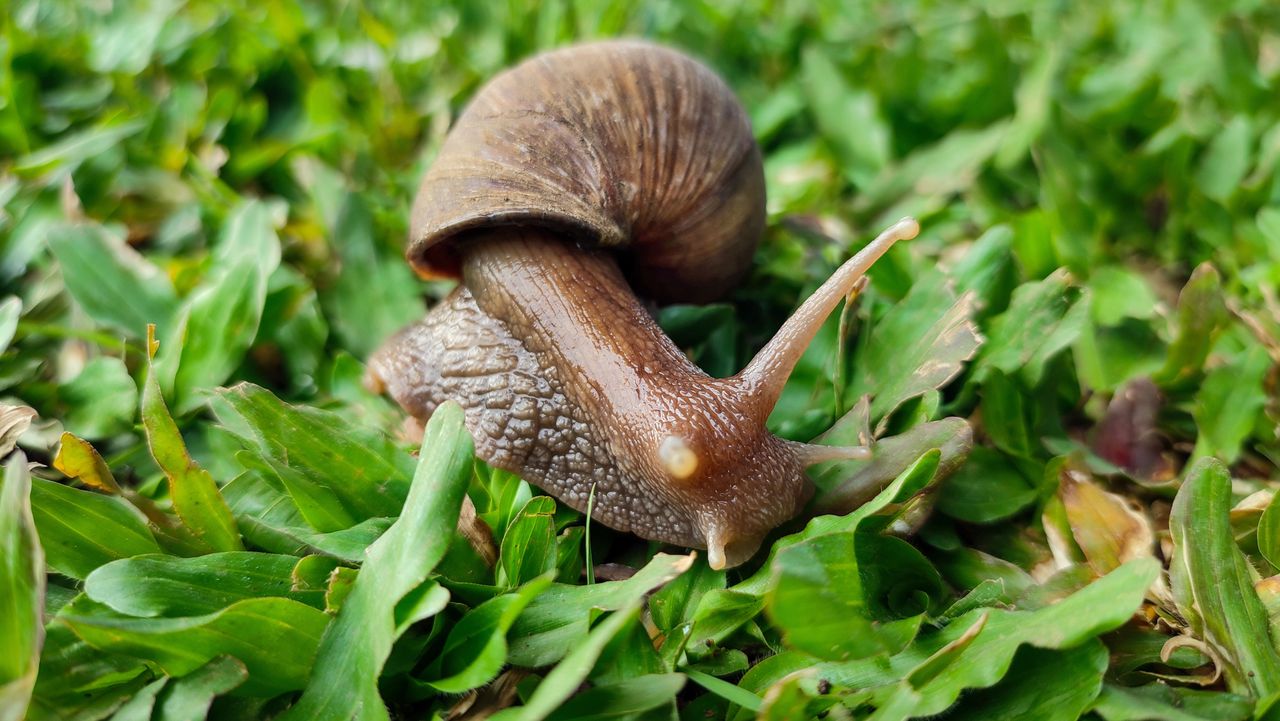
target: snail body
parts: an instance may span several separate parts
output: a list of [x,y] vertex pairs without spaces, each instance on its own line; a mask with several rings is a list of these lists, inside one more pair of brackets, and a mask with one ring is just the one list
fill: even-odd
[[581,511],[594,491],[593,521],[650,539],[706,550],[715,569],[740,564],[753,554],[769,531],[799,513],[812,492],[803,467],[824,460],[866,457],[867,449],[807,445],[777,438],[764,427],[787,376],[824,319],[894,240],[915,235],[915,221],[903,221],[864,248],[806,301],[744,371],[730,378],[712,378],[695,366],[660,330],[636,294],[660,302],[703,302],[720,296],[745,276],[764,224],[764,184],[759,154],[744,113],[726,86],[705,67],[674,51],[640,42],[608,42],[560,50],[537,57],[493,79],[460,117],[421,187],[414,209],[408,259],[424,277],[460,277],[461,285],[421,320],[390,339],[370,360],[370,380],[422,421],[445,399],[461,402],[481,459],[513,472]]

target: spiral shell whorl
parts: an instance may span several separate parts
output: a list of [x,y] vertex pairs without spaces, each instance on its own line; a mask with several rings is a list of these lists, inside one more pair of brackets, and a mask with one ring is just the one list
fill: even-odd
[[457,277],[458,259],[455,248],[469,230],[507,225],[543,227],[581,243],[616,248],[629,279],[639,292],[661,302],[701,302],[720,296],[745,275],[764,225],[765,196],[760,157],[745,113],[727,86],[706,67],[675,51],[637,41],[614,41],[574,47],[537,56],[500,75],[482,89],[456,123],[423,182],[413,208],[408,258],[425,275]]

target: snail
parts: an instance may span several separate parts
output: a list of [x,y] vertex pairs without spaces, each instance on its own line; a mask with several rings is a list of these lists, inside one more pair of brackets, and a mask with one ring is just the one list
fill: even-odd
[[905,218],[862,249],[802,304],[741,373],[714,379],[699,369],[663,334],[641,301],[698,303],[717,298],[743,279],[763,231],[765,200],[761,158],[745,113],[727,86],[709,68],[674,50],[638,41],[610,41],[551,51],[505,71],[481,89],[451,129],[414,202],[407,258],[423,278],[460,278],[460,286],[416,323],[396,334],[369,359],[368,382],[422,422],[446,399],[460,402],[481,459],[513,472],[581,512],[593,495],[592,520],[648,539],[705,550],[711,568],[728,568],[750,559],[770,531],[799,513],[813,492],[803,468],[820,461],[867,458],[869,449],[804,444],[775,437],[764,425],[792,369],[825,319],[894,241],[914,237],[919,226]]

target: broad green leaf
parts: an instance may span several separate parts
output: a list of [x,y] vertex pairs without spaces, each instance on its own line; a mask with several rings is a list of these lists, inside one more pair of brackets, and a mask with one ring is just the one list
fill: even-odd
[[1131,318],[1123,318],[1113,327],[1104,327],[1095,323],[1086,323],[1076,340],[1073,348],[1077,371],[1084,386],[1100,391],[1115,391],[1129,382],[1158,373],[1167,360],[1163,342],[1150,323]]
[[426,428],[418,467],[400,518],[368,549],[363,566],[334,623],[327,630],[318,655],[316,669],[301,698],[284,719],[342,718],[387,719],[389,714],[378,693],[377,678],[397,636],[394,614],[397,602],[425,581],[453,540],[463,496],[472,471],[473,443],[463,424],[463,410],[453,402],[438,406]]
[[1187,472],[1172,508],[1170,526],[1174,549],[1169,570],[1173,594],[1179,610],[1195,635],[1214,649],[1230,689],[1237,693],[1248,693],[1261,701],[1272,699],[1280,690],[1280,660],[1270,635],[1266,611],[1255,590],[1248,561],[1235,543],[1228,516],[1231,508],[1231,476],[1226,467],[1216,459],[1206,458],[1196,462]]
[[713,644],[723,639],[756,616],[765,606],[765,596],[774,581],[773,570],[777,556],[789,547],[828,535],[853,533],[865,521],[893,503],[901,503],[914,495],[934,478],[939,467],[940,453],[927,452],[906,468],[874,497],[844,516],[819,516],[810,520],[802,531],[779,539],[770,551],[768,559],[752,576],[728,589],[709,591],[703,595],[693,616],[688,642],[695,648],[700,644]]
[[428,681],[429,685],[442,692],[454,694],[476,688],[492,681],[506,663],[507,649],[506,635],[512,624],[520,613],[550,583],[548,577],[528,583],[512,592],[487,601],[464,615],[450,630],[438,660],[438,679]]
[[1091,273],[1088,284],[1092,295],[1091,309],[1093,321],[1102,326],[1114,326],[1126,318],[1148,319],[1156,313],[1157,298],[1144,278],[1137,273],[1117,266],[1106,266],[1095,270]]
[[[761,705],[764,715],[771,713],[776,718],[774,699],[779,694],[771,689],[781,689],[791,679],[802,676],[813,680],[813,674],[808,669],[814,665],[815,660],[807,654],[794,651],[782,651],[761,661],[744,674],[739,682],[739,687],[759,697],[770,697]],[[759,716],[741,709],[737,715],[728,717],[735,721],[742,721]],[[799,682],[800,690],[807,697],[818,691],[810,685],[807,691],[803,680]],[[791,706],[783,702],[782,707]]]
[[982,337],[973,321],[975,296],[968,294],[956,298],[954,291],[936,274],[916,283],[907,297],[893,307],[872,329],[866,351],[858,357],[859,376],[854,382],[851,398],[870,393],[873,398],[870,413],[872,421],[883,419],[904,402],[926,392],[942,387],[961,372],[964,362],[972,358],[982,343]]
[[[1267,240],[1269,252],[1273,261],[1280,262],[1280,206],[1262,208],[1257,214],[1257,226]],[[1273,127],[1273,135],[1280,143],[1280,124]]]
[[[428,579],[407,594],[397,603],[393,613],[395,621],[395,635],[400,636],[414,624],[437,615],[447,607],[450,601],[450,592],[433,579]],[[326,598],[326,611],[332,614],[338,611],[358,576],[357,570],[339,566],[330,576]]]
[[1202,158],[1195,175],[1195,180],[1206,196],[1223,203],[1230,201],[1250,166],[1250,154],[1253,141],[1252,124],[1247,116],[1237,115],[1216,132]]
[[264,478],[274,478],[277,484],[286,491],[302,517],[311,528],[320,533],[340,531],[354,526],[357,521],[345,508],[335,493],[329,488],[315,482],[305,474],[273,458],[256,457],[252,452],[243,452],[236,457],[244,467],[259,471]]
[[44,557],[33,518],[30,497],[31,484],[25,455],[16,452],[4,466],[3,485],[0,489],[0,631],[0,721],[19,721],[25,714],[35,683],[44,635],[42,618],[45,592]]
[[[988,616],[980,613],[961,634],[949,641],[915,666],[905,671],[898,682],[877,688],[858,690],[848,696],[845,705],[856,708],[867,703],[875,708],[874,718],[884,721],[904,721],[915,714],[915,709],[923,703],[922,688],[939,677],[962,656],[986,626]],[[774,684],[774,689],[786,683],[787,679],[796,677],[794,673]],[[753,685],[759,681],[752,680]]]
[[975,589],[987,581],[991,581],[999,585],[998,597],[1007,604],[1030,593],[1039,586],[1031,575],[1014,563],[972,548],[958,547],[949,552],[932,554],[932,559],[944,577],[953,585],[960,588]]
[[627,600],[625,604],[591,629],[584,639],[558,663],[541,681],[523,706],[513,709],[506,709],[492,716],[493,721],[541,721],[572,696],[586,678],[607,644],[624,628],[639,616],[642,601],[638,596]]
[[1219,691],[1207,691],[1173,687],[1163,684],[1150,684],[1137,687],[1126,687],[1105,683],[1092,711],[1106,721],[1244,721],[1252,717],[1253,702],[1248,698]]
[[162,677],[140,689],[111,715],[111,721],[150,721],[155,710],[156,700],[159,694],[170,681],[169,677]]
[[146,685],[140,678],[129,682],[112,686],[96,691],[59,699],[55,702],[37,698],[33,700],[26,721],[96,721],[108,716],[128,702],[135,694],[147,692]]
[[22,309],[22,300],[16,296],[9,296],[0,302],[0,353],[4,352],[9,347],[17,328]]
[[940,615],[944,618],[951,619],[978,608],[983,608],[1001,605],[1008,605],[1012,603],[1013,598],[1005,589],[1005,585],[1000,579],[990,578],[981,582],[960,598],[953,603]]
[[294,591],[293,571],[298,562],[297,557],[262,553],[228,552],[188,558],[158,555],[138,556],[119,560],[97,568],[85,581],[85,593],[92,599],[124,614],[143,617],[173,617],[202,615],[218,611],[239,601],[259,597],[287,597],[319,609],[324,609],[323,590]]
[[692,669],[687,669],[686,674],[689,678],[702,687],[740,707],[749,711],[757,712],[761,710],[761,698],[747,690],[715,677]]
[[[70,172],[88,160],[101,154],[145,127],[145,122],[139,118],[113,124],[108,123],[71,134],[19,159],[13,167],[14,171],[25,176],[50,173],[55,170],[65,174]],[[116,291],[133,290],[127,286],[116,287]],[[136,325],[135,332],[143,326]],[[143,322],[155,322],[150,318]]]
[[1108,635],[1107,641],[1111,656],[1109,675],[1127,680],[1134,678],[1129,674],[1149,666],[1161,665],[1184,670],[1197,669],[1211,663],[1211,659],[1200,650],[1188,644],[1176,644],[1166,649],[1170,636],[1153,628],[1145,628],[1141,626],[1131,626]]
[[404,501],[413,473],[412,459],[402,452],[390,439],[375,431],[355,427],[350,420],[329,411],[285,404],[263,388],[243,383],[220,392],[221,403],[214,406],[219,419],[225,427],[238,437],[248,450],[263,459],[282,464],[300,473],[313,483],[336,494],[350,513],[359,519],[396,515]]
[[972,621],[959,635],[953,638],[905,674],[903,682],[914,690],[918,690],[927,684],[936,680],[956,662],[962,658],[964,653],[971,647],[982,631],[986,628],[989,614],[979,613],[968,616]]
[[[816,124],[822,136],[832,147],[840,160],[840,167],[856,186],[869,186],[890,158],[890,127],[883,117],[876,96],[866,89],[850,87],[825,50],[818,45],[805,47],[800,68],[800,81]],[[858,133],[847,132],[850,127],[860,128]]]
[[172,397],[178,413],[185,414],[205,403],[199,391],[211,390],[226,381],[240,364],[257,334],[265,303],[269,278],[280,262],[280,247],[265,206],[262,202],[251,201],[237,208],[225,222],[214,257],[218,261],[208,277],[183,303],[181,311],[172,329],[165,329],[166,351],[159,363],[173,379]]
[[140,660],[126,656],[103,653],[80,638],[63,622],[55,616],[45,627],[45,640],[40,659],[40,668],[32,704],[33,709],[40,707],[68,710],[72,703],[89,697],[105,695],[102,691],[129,685],[140,679],[149,679],[151,675]]
[[92,359],[74,379],[59,388],[60,398],[70,406],[63,425],[70,431],[82,437],[93,439],[105,437],[130,429],[137,410],[137,388],[124,362],[117,358],[104,356]]
[[115,6],[108,12],[94,18],[87,57],[89,68],[98,73],[119,73],[129,75],[137,75],[144,71],[157,47],[167,20],[180,5],[174,2],[160,1],[146,6],[147,12],[136,12],[133,5]]
[[1158,382],[1169,383],[1184,380],[1200,372],[1218,335],[1228,318],[1228,311],[1224,304],[1220,276],[1212,264],[1205,262],[1195,268],[1179,295],[1176,316],[1176,334],[1167,351],[1167,361],[1155,378]]
[[663,631],[671,632],[682,624],[692,621],[694,612],[703,596],[710,591],[723,589],[725,585],[726,571],[714,571],[706,564],[694,564],[690,570],[682,574],[653,593],[649,600],[649,611],[656,626]]
[[249,675],[246,666],[238,660],[229,656],[219,656],[187,675],[172,682],[160,692],[152,719],[156,721],[184,721],[188,719],[199,719],[206,716],[215,697],[232,691],[245,682]]
[[336,281],[322,296],[328,320],[347,349],[360,358],[367,357],[398,330],[421,317],[424,311],[417,284],[409,267],[398,253],[384,253],[375,235],[372,215],[360,195],[349,193],[343,198],[333,238],[343,268]]
[[529,500],[512,521],[502,538],[499,556],[499,583],[512,588],[540,576],[556,567],[556,543],[554,514],[556,507],[555,499],[545,496],[538,496]]
[[938,500],[938,509],[951,517],[973,523],[989,523],[1009,517],[1027,508],[1037,497],[1036,487],[1022,474],[1014,460],[997,451],[977,446],[971,451],[969,459],[941,489]]
[[[590,678],[593,684],[618,682],[640,676],[665,673],[674,665],[664,662],[655,646],[655,640],[646,624],[638,621],[630,624],[607,645],[599,661],[591,671]],[[713,666],[716,660],[723,660],[726,666],[733,665],[734,661],[723,657],[730,655],[737,657],[740,652],[731,650],[723,655],[717,655],[717,659],[699,659],[708,667]],[[744,662],[739,669],[747,667]]]
[[959,721],[1011,721],[1018,719],[1034,718],[1040,721],[1076,721],[1092,705],[1101,688],[1108,661],[1107,649],[1098,639],[1090,639],[1081,645],[1058,651],[1025,646],[1017,651],[1006,675],[994,686],[964,695],[956,706],[947,712],[947,718]]
[[[212,476],[192,459],[177,425],[170,415],[162,396],[153,361],[149,356],[147,374],[142,393],[142,422],[152,456],[166,476],[174,509],[186,527],[202,542],[214,551],[234,551],[243,549],[235,521]],[[150,327],[148,333],[148,345],[152,342]]]
[[645,675],[605,684],[598,684],[572,697],[547,717],[548,721],[606,721],[613,719],[633,718],[638,714],[655,709],[672,701],[685,685],[686,678],[683,674],[670,673]]
[[31,498],[33,513],[49,566],[71,578],[84,579],[96,568],[112,561],[137,555],[161,553],[141,513],[123,500],[37,478],[32,481]]
[[749,622],[764,610],[766,602],[762,589],[753,591],[742,591],[729,588],[708,592],[700,600],[693,617],[687,641],[690,646],[697,648],[698,644],[711,645],[723,640]]
[[64,609],[59,618],[89,644],[105,652],[124,654],[152,662],[171,676],[180,677],[192,673],[219,655],[230,655],[242,662],[249,672],[249,678],[237,692],[251,696],[272,696],[288,691],[302,689],[310,677],[317,647],[330,619],[324,612],[289,599],[279,598],[261,598],[241,601],[213,614],[179,618],[133,618],[119,615],[91,602],[79,601]]
[[1272,499],[1260,518],[1257,527],[1257,543],[1260,554],[1273,566],[1280,569],[1280,494],[1276,494]]
[[556,539],[556,580],[562,583],[573,583],[583,576],[586,526],[571,526],[563,531]]
[[913,638],[932,597],[939,595],[942,587],[936,572],[918,551],[900,539],[870,533],[846,532],[823,535],[786,547],[772,559],[773,578],[766,605],[772,619],[783,631],[788,645],[825,660],[845,660],[901,651]]
[[1041,445],[1037,432],[1038,410],[1043,404],[1044,393],[1039,387],[1028,392],[1020,378],[1009,376],[998,370],[991,370],[987,376],[980,392],[979,412],[981,416],[982,429],[989,438],[992,446],[1014,458],[1027,459],[1036,457],[1039,453]]
[[858,208],[877,209],[905,197],[904,201],[881,213],[875,224],[884,225],[886,219],[895,219],[905,214],[920,214],[942,204],[948,196],[966,188],[980,170],[998,150],[1008,127],[1008,120],[1001,120],[986,127],[977,129],[964,128],[956,129],[932,145],[918,146],[908,157],[886,169],[858,200]]
[[325,590],[333,573],[342,566],[340,560],[332,557],[315,554],[293,559],[295,562],[290,572],[292,590],[299,591]]
[[[824,535],[854,532],[858,531],[864,522],[894,504],[901,504],[923,489],[936,477],[940,461],[940,452],[928,451],[917,458],[877,494],[856,509],[844,515],[825,515],[812,518],[801,531],[778,539],[770,551],[770,559],[751,576],[729,590],[762,595],[770,586],[772,560],[780,552],[789,547]],[[884,527],[882,522],[877,528]]]
[[1196,457],[1210,455],[1232,463],[1238,458],[1246,441],[1251,434],[1257,416],[1267,398],[1263,385],[1265,377],[1272,364],[1269,355],[1262,347],[1255,346],[1235,359],[1233,363],[1221,366],[1208,373],[1197,393],[1193,413],[1197,422]]
[[999,609],[977,609],[955,619],[939,631],[921,634],[915,643],[899,654],[888,659],[868,659],[852,662],[819,664],[816,673],[836,684],[857,689],[892,683],[946,645],[963,637],[982,615],[988,616],[985,625],[951,662],[918,687],[919,697],[910,710],[911,716],[931,716],[949,708],[965,690],[991,687],[1006,675],[1019,648],[1025,644],[1040,648],[1061,650],[1078,646],[1099,634],[1120,627],[1138,610],[1146,590],[1158,573],[1158,564],[1152,559],[1142,559],[1127,564],[1055,604],[1031,612]]
[[497,539],[505,536],[506,530],[517,513],[532,497],[532,487],[513,473],[500,469],[477,466],[475,478],[468,492],[476,507],[478,517],[490,527]]
[[1073,284],[1071,277],[1065,270],[1059,269],[1043,280],[1022,285],[1014,291],[1008,310],[992,321],[987,334],[987,341],[976,363],[975,380],[981,381],[990,368],[999,369],[1007,375],[1019,375],[1033,386],[1039,382],[1046,364],[1053,356],[1073,343],[1082,331],[1088,319],[1088,308],[1081,290]]
[[102,226],[83,224],[61,227],[48,238],[49,246],[58,260],[68,291],[84,311],[97,323],[108,325],[131,337],[140,337],[148,324],[166,325],[178,306],[171,282],[162,271]]
[[329,533],[318,533],[310,527],[288,495],[272,486],[256,474],[249,472],[235,478],[223,488],[223,494],[247,540],[271,552],[285,554],[324,553],[346,561],[358,562],[363,559],[365,549],[391,525],[393,519],[381,517],[370,518],[346,529]]
[[617,610],[646,595],[689,569],[693,564],[693,556],[676,556],[659,553],[643,568],[628,580],[606,582],[583,586],[553,584],[534,599],[519,616],[508,634],[509,662],[516,666],[533,667],[547,666],[564,657],[587,636],[592,609]]
[[[920,459],[922,455],[935,448],[939,450],[939,459],[934,481],[946,478],[962,467],[972,448],[974,432],[966,419],[952,417],[914,426],[902,434],[877,440],[870,461],[840,461],[814,466],[808,473],[819,488],[812,504],[815,512],[823,514],[840,514],[852,512],[884,488]],[[857,446],[860,441],[843,418],[814,442]]]
[[1052,43],[1029,64],[1017,88],[1015,117],[1002,141],[995,160],[996,164],[1002,168],[1011,168],[1026,154],[1048,125],[1053,109],[1057,75],[1062,63],[1062,43]]
[[947,274],[956,285],[956,291],[962,296],[969,292],[973,294],[975,303],[974,318],[983,319],[1001,312],[1006,308],[1018,280],[1013,254],[1013,231],[1009,225],[998,225],[988,229],[974,241],[972,246]]

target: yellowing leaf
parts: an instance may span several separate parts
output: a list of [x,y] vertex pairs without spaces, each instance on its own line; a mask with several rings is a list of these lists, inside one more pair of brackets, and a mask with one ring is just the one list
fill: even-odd
[[52,465],[68,477],[75,478],[97,490],[119,496],[121,490],[103,459],[94,447],[82,439],[65,431],[61,438],[60,446]]
[[1126,498],[1103,490],[1091,481],[1083,472],[1063,466],[1058,494],[1063,504],[1072,533],[1088,564],[1099,575],[1104,575],[1130,560],[1152,556],[1154,549],[1154,533],[1149,519]]
[[[151,453],[167,478],[174,508],[181,520],[196,537],[215,551],[234,551],[243,549],[234,518],[211,475],[190,457],[178,428],[169,413],[162,396],[152,360],[148,356],[148,370],[142,394],[142,421]],[[154,326],[148,326],[148,347],[154,347]]]

